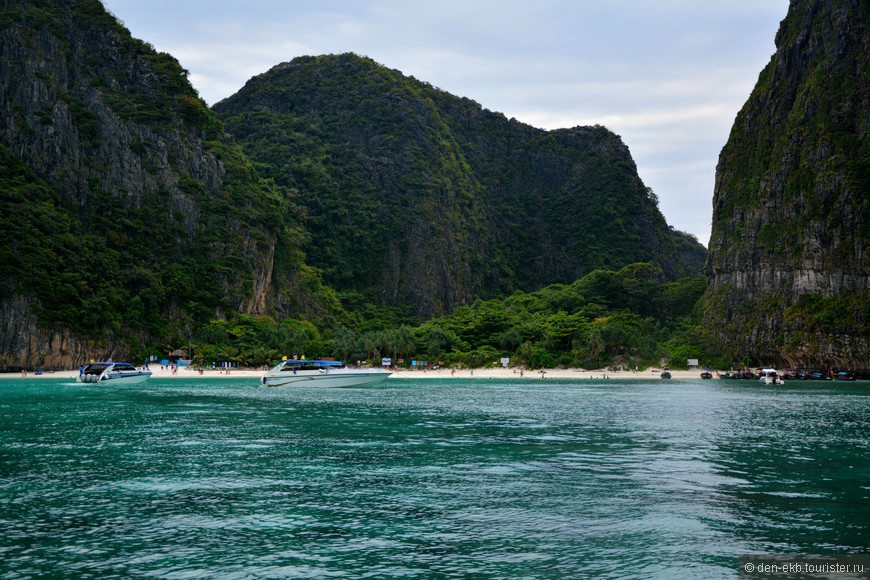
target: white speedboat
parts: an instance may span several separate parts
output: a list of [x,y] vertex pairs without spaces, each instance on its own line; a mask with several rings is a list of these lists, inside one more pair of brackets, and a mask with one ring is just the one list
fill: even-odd
[[340,361],[314,360],[287,360],[280,363],[271,369],[261,380],[262,384],[272,387],[283,386],[349,387],[372,386],[385,382],[392,373],[384,369],[370,368],[350,368]]
[[85,365],[77,378],[77,382],[90,383],[131,384],[139,383],[148,379],[153,373],[149,370],[141,370],[128,363],[96,362]]
[[782,384],[782,379],[779,375],[778,371],[774,369],[762,369],[762,372],[759,381],[768,384]]

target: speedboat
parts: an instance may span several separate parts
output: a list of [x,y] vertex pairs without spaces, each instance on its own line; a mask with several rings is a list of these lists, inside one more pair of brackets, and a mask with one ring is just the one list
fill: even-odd
[[774,369],[763,369],[760,377],[758,381],[768,384],[782,384],[782,380],[779,375],[778,371]]
[[149,370],[141,370],[128,363],[96,362],[85,365],[77,378],[77,382],[90,383],[133,384],[142,382],[148,379],[153,373]]
[[330,387],[348,387],[373,386],[384,382],[392,373],[384,369],[370,368],[349,368],[341,361],[317,360],[285,360],[273,367],[261,380],[262,384],[272,387],[281,386]]

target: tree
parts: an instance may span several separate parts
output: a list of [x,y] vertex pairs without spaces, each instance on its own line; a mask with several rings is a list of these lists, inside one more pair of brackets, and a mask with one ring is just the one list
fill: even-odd
[[339,328],[333,341],[333,352],[338,355],[341,360],[352,360],[351,357],[356,349],[357,342],[359,337],[357,333],[347,327],[343,326]]

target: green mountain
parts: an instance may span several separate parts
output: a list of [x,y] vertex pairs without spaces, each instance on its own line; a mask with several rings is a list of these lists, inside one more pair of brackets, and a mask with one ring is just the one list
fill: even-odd
[[[213,345],[245,338],[258,345],[299,344],[300,335],[323,351],[337,328],[351,316],[388,319],[394,312],[424,316],[446,313],[475,300],[537,290],[552,283],[570,283],[601,267],[616,271],[636,262],[650,262],[672,280],[696,270],[705,250],[693,238],[667,227],[654,197],[638,177],[628,149],[616,135],[601,127],[540,131],[353,55],[296,59],[250,81],[240,93],[209,110],[188,81],[186,72],[174,58],[135,38],[96,0],[5,0],[0,11],[0,371],[25,367],[70,368],[92,357],[135,358],[194,341]],[[248,329],[259,336],[237,336]],[[312,321],[328,331],[321,336]]]
[[94,0],[6,0],[0,8],[0,328],[0,368],[28,366],[68,367],[94,356],[126,356],[148,341],[188,338],[193,326],[236,312],[260,314],[275,310],[316,314],[329,310],[335,298],[320,287],[317,275],[304,265],[297,240],[302,236],[285,197],[271,181],[262,178],[188,82],[187,73],[175,59],[136,39]]
[[719,341],[737,357],[748,355],[761,362],[800,366],[869,368],[870,354],[870,186],[870,3],[863,0],[793,0],[776,37],[777,51],[759,77],[757,85],[738,116],[718,163],[714,199],[713,228],[710,246],[706,323],[716,334]]
[[535,129],[355,54],[296,58],[250,80],[238,93],[213,107],[261,172],[288,190],[310,238],[304,248],[309,263],[323,270],[325,282],[338,290],[384,306],[410,306],[416,315],[439,315],[478,298],[505,296],[516,290],[531,291],[552,283],[569,283],[598,268],[618,269],[632,263],[648,262],[662,269],[670,279],[699,270],[706,251],[693,239],[669,229],[657,206],[657,197],[641,182],[627,147],[615,134],[600,126],[548,131]]

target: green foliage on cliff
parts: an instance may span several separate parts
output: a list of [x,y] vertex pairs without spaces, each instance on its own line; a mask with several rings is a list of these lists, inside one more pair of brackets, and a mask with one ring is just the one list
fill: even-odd
[[866,291],[870,284],[870,117],[870,9],[865,1],[794,0],[776,36],[777,50],[736,119],[718,163],[710,250],[711,286],[705,319],[728,349],[763,360],[822,366],[847,364],[865,368],[870,354],[870,340],[866,320]]
[[665,283],[662,271],[647,264],[633,264],[619,271],[597,270],[569,285],[555,284],[531,293],[519,291],[504,299],[479,300],[452,313],[417,324],[399,324],[394,320],[382,320],[379,326],[349,322],[338,327],[325,328],[301,322],[242,316],[229,321],[216,321],[197,333],[193,359],[206,365],[227,360],[251,366],[266,365],[293,354],[310,357],[335,356],[346,361],[366,360],[379,364],[381,357],[391,357],[396,365],[401,358],[408,367],[412,359],[465,367],[489,366],[503,357],[528,368],[567,366],[598,368],[607,366],[644,367],[663,363],[685,368],[688,358],[698,358],[702,365],[729,367],[730,361],[716,352],[707,333],[697,323],[696,307],[706,287],[703,278],[685,278]]
[[222,314],[248,310],[266,270],[284,294],[274,300],[300,312],[325,312],[336,303],[333,294],[321,286],[318,273],[305,266],[299,240],[302,235],[286,196],[271,180],[262,179],[239,147],[227,135],[220,120],[199,98],[176,59],[132,37],[96,0],[32,1],[5,2],[0,12],[7,61],[0,158],[0,236],[2,240],[2,297],[20,293],[35,300],[39,323],[46,328],[67,328],[86,336],[137,337],[158,342]]
[[870,220],[870,204],[862,193],[870,187],[870,98],[867,93],[870,88],[870,16],[865,3],[845,2],[840,4],[805,0],[792,6],[777,35],[778,52],[760,74],[755,88],[735,121],[730,138],[720,157],[718,180],[721,184],[714,201],[714,235],[727,239],[732,246],[742,246],[755,237],[746,234],[757,225],[749,216],[767,209],[769,230],[761,233],[764,250],[794,261],[800,259],[807,246],[799,242],[805,233],[820,230],[867,239]]
[[[236,95],[213,106],[265,175],[288,188],[303,215],[312,243],[305,248],[310,262],[323,269],[326,281],[341,291],[354,291],[381,305],[412,304],[419,315],[439,314],[477,298],[501,297],[518,289],[528,291],[553,282],[568,283],[597,268],[618,268],[637,261],[652,261],[674,279],[686,271],[698,271],[700,243],[670,233],[652,195],[638,177],[628,150],[615,134],[600,126],[547,132],[534,129],[354,54],[296,58],[250,80]],[[683,264],[674,239],[696,255],[691,265]]]
[[[788,306],[785,310],[785,320],[800,325],[805,337],[812,337],[830,335],[835,335],[842,332],[844,327],[855,328],[863,335],[870,336],[870,289],[864,289],[844,296],[836,297],[824,297],[817,293],[804,294],[796,303]],[[793,339],[797,344],[802,343],[799,333]]]
[[[50,187],[30,171],[4,146],[0,146],[0,209],[4,217],[0,235],[0,259],[4,294],[25,293],[39,299],[38,316],[42,325],[68,328],[84,334],[100,336],[104,331],[115,333],[143,330],[155,338],[166,335],[174,326],[186,321],[207,322],[218,309],[232,310],[233,305],[220,283],[225,271],[243,268],[230,253],[209,259],[208,238],[186,246],[186,251],[178,253],[176,236],[182,233],[179,226],[153,227],[165,220],[165,210],[156,199],[137,208],[126,208],[113,198],[89,199],[91,210],[83,217]],[[173,318],[166,317],[170,310],[176,311]]]

